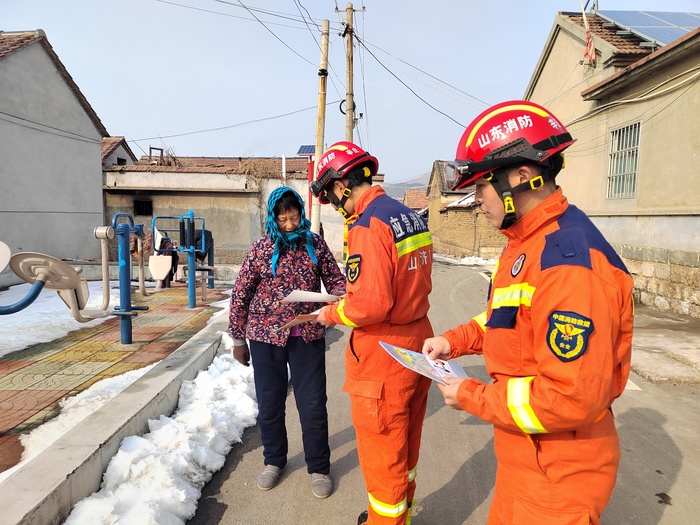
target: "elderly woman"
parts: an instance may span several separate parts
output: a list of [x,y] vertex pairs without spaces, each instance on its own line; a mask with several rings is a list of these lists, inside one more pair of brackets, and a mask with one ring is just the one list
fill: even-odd
[[300,314],[313,312],[318,307],[317,303],[281,303],[292,290],[321,291],[321,281],[328,292],[339,296],[345,294],[345,279],[324,239],[310,231],[310,221],[305,218],[303,201],[297,192],[287,187],[279,187],[271,193],[268,200],[266,228],[267,234],[252,245],[244,259],[232,291],[228,331],[234,342],[233,355],[240,362],[247,366],[251,357],[254,370],[254,379],[259,410],[258,419],[262,441],[265,467],[258,477],[257,485],[262,490],[273,489],[287,461],[288,443],[285,422],[285,407],[289,370],[301,426],[305,458],[314,496],[325,499],[332,493],[333,483],[329,473],[330,466],[325,365],[325,328],[317,323],[307,322],[288,329],[277,330]]

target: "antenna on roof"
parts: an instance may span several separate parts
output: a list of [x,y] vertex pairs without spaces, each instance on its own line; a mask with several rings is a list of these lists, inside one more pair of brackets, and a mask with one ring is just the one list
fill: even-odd
[[[598,0],[594,0],[593,5],[591,9],[591,12],[596,12],[598,9]],[[590,2],[590,0],[587,0],[585,5],[584,7],[584,11],[587,9]]]

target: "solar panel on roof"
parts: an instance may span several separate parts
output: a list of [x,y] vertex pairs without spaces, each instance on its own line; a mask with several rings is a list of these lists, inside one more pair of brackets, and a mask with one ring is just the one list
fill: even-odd
[[298,155],[314,155],[315,153],[315,145],[303,145],[299,147],[297,154]]
[[614,23],[622,29],[630,31],[643,39],[654,41],[661,45],[665,45],[700,27],[700,13],[653,12],[649,11],[622,11],[604,10],[595,12],[601,17]]

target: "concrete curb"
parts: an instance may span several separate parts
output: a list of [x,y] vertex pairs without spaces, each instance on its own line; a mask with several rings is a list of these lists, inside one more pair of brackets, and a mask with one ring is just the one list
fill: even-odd
[[190,380],[210,365],[221,344],[221,332],[226,330],[227,319],[210,324],[113,399],[73,428],[4,482],[4,490],[0,491],[0,509],[4,509],[0,525],[51,525],[63,523],[76,503],[99,490],[103,474],[125,437],[145,434],[148,430],[147,421],[163,415],[171,415],[177,407],[180,387],[183,381]]

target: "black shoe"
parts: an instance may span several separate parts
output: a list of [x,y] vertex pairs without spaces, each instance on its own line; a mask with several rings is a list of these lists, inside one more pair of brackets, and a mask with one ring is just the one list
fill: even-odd
[[360,525],[364,524],[367,522],[368,518],[368,511],[364,510],[358,517],[358,519],[357,524]]

